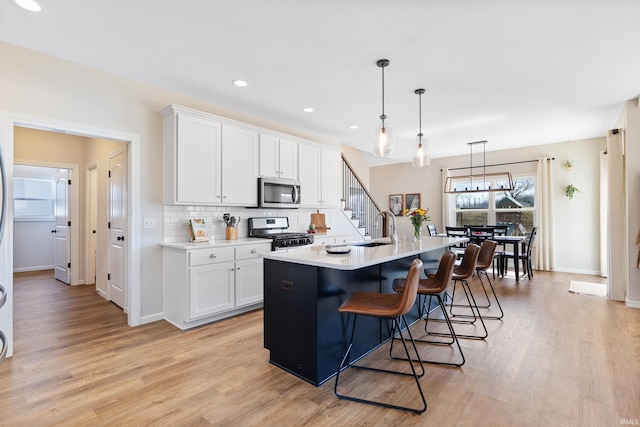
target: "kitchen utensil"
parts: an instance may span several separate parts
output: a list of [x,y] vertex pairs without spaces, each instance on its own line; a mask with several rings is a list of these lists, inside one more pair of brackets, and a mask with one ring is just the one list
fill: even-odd
[[225,224],[225,226],[229,227],[230,214],[226,213],[224,213],[223,216],[223,220]]
[[229,226],[231,227],[235,227],[236,222],[236,218],[235,216],[231,216],[229,222]]

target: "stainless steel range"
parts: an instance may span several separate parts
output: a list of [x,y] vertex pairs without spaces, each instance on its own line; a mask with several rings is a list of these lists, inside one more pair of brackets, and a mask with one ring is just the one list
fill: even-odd
[[258,218],[248,218],[249,236],[253,237],[272,239],[272,250],[279,250],[309,245],[313,244],[314,240],[313,235],[305,233],[287,231],[289,227],[289,222],[288,217],[258,217]]

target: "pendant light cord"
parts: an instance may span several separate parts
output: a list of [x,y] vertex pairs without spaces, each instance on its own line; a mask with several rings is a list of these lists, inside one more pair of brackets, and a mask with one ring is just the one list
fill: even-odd
[[384,128],[384,121],[386,117],[384,111],[385,102],[384,104],[385,97],[385,93],[384,76],[384,72],[385,66],[381,66],[382,72],[382,114],[380,117],[382,121],[382,128]]

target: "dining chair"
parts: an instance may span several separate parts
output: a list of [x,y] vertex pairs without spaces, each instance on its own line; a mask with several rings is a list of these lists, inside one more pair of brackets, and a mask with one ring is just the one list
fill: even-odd
[[437,228],[435,224],[428,224],[427,227],[428,233],[429,231],[429,236],[437,236],[438,233]]
[[[446,226],[445,228],[447,237],[469,237],[469,231],[468,227],[462,227]],[[462,257],[464,253],[464,249],[467,245],[467,243],[461,243],[459,244],[450,246],[449,249],[453,250],[456,254],[458,258]]]
[[492,240],[494,237],[494,228],[490,227],[469,227],[469,237],[471,242],[480,245],[486,240]]
[[[460,361],[454,362],[449,360],[445,361],[429,360],[422,359],[423,363],[426,363],[458,367],[464,364],[465,360],[463,352],[448,314],[441,294],[444,292],[451,278],[456,258],[454,251],[446,251],[440,260],[436,274],[426,279],[420,279],[418,290],[418,302],[421,308],[420,313],[426,313],[425,326],[426,333],[430,314],[429,309],[431,306],[432,299],[435,295],[449,331],[450,341],[436,340],[430,340],[414,338],[415,343],[424,343],[438,345],[451,345],[456,344],[460,357]],[[397,292],[403,292],[406,285],[406,279],[397,278],[393,282],[393,289]],[[393,339],[390,348],[390,356],[396,359],[407,360],[405,358],[393,356],[393,342],[397,339],[392,332]],[[427,302],[427,295],[429,298]]]
[[508,260],[512,259],[516,262],[521,262],[529,280],[533,277],[533,272],[531,258],[532,248],[534,245],[535,238],[537,233],[537,227],[533,227],[530,233],[528,233],[525,239],[522,243],[522,247],[517,260],[513,252],[503,252],[501,264],[504,273],[508,267]]
[[[418,413],[424,413],[427,408],[426,400],[420,384],[419,378],[423,376],[425,371],[405,316],[411,309],[415,302],[419,285],[420,276],[423,264],[421,260],[415,259],[412,263],[407,275],[405,285],[402,292],[391,294],[383,294],[371,292],[353,292],[338,309],[339,313],[347,313],[347,325],[351,324],[349,319],[353,318],[350,334],[345,331],[344,340],[344,353],[337,370],[334,392],[338,398],[368,404]],[[351,363],[350,357],[353,346],[357,320],[359,316],[365,316],[388,319],[392,321],[392,330],[399,333],[411,372],[380,368]],[[413,377],[422,403],[422,407],[416,408],[340,394],[338,388],[341,371],[349,368],[354,368],[390,374]],[[412,360],[407,343],[409,341],[417,358]],[[421,372],[417,374],[414,362],[420,367]],[[403,322],[408,337],[406,340],[403,333]],[[370,385],[363,388],[376,388]]]

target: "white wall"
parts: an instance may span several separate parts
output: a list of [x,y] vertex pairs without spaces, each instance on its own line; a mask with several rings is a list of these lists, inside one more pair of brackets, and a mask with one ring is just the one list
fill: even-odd
[[51,232],[55,227],[55,221],[44,222],[42,221],[22,221],[20,222],[14,222],[14,254],[13,271],[18,272],[44,270],[54,268],[55,259],[54,256],[54,236]]
[[[541,157],[555,157],[553,168],[554,186],[555,270],[598,275],[600,270],[599,247],[599,153],[606,145],[605,137],[586,140],[519,148],[515,150],[504,150],[486,153],[486,164],[535,160]],[[425,168],[415,168],[409,163],[375,167],[371,169],[371,190],[374,197],[381,206],[388,207],[388,195],[393,194],[421,193],[422,208],[428,208],[432,221],[441,231],[443,226],[442,209],[442,193],[444,184],[441,177],[441,169],[446,168],[469,167],[469,155],[435,159]],[[537,163],[533,162],[505,167],[498,167],[486,172],[509,171],[514,174],[530,172],[535,175]],[[563,187],[570,182],[583,192],[576,194],[573,200],[568,200],[564,194]],[[412,232],[408,219],[400,218],[398,222],[398,233],[408,235]],[[559,165],[567,159],[575,159],[575,166],[571,172],[566,171]],[[474,165],[482,161],[477,151],[474,155]],[[469,172],[461,171],[464,175]]]

